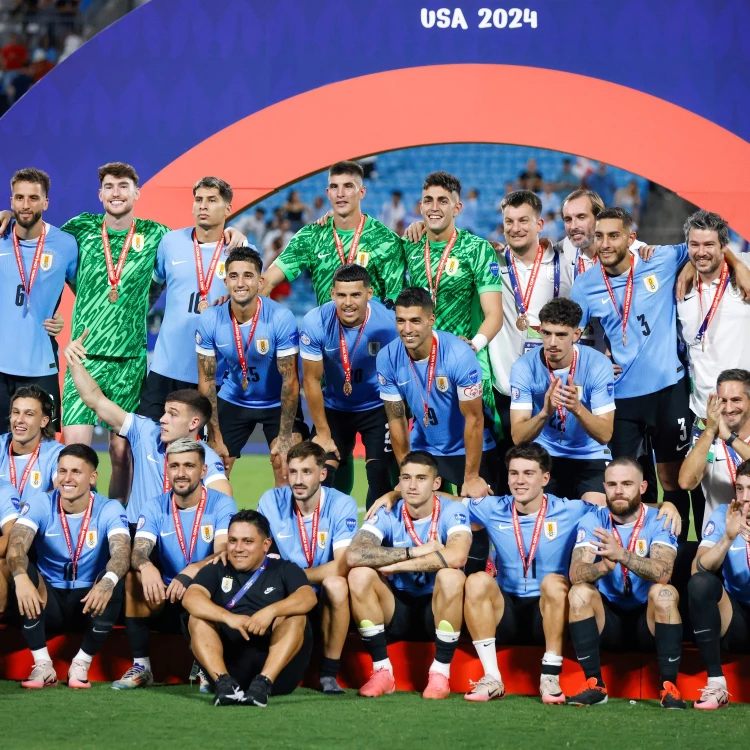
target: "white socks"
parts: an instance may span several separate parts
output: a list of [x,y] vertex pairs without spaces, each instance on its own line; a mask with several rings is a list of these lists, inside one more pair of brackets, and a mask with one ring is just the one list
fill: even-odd
[[497,654],[495,646],[495,638],[473,641],[476,650],[485,674],[494,678],[502,682],[499,668],[497,660]]
[[85,663],[90,666],[94,656],[89,655],[80,648],[74,659]]
[[725,691],[727,689],[727,685],[725,675],[720,677],[709,677],[707,681],[709,685],[710,684],[720,685]]
[[140,666],[144,668],[144,670],[151,671],[150,657],[134,657],[134,666]]
[[386,660],[378,661],[373,661],[373,672],[377,671],[381,669],[387,669],[393,675],[393,670],[391,662],[389,658],[384,659]]
[[36,650],[32,650],[31,653],[34,660],[35,665],[39,664],[43,662],[48,662],[52,661],[50,654],[49,656],[48,648],[44,646],[44,648]]

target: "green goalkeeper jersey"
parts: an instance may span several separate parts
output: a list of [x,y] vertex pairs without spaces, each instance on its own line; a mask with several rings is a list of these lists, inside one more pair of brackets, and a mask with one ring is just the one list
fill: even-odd
[[[447,260],[438,286],[435,307],[435,328],[469,339],[473,338],[483,321],[483,316],[479,302],[479,295],[484,292],[502,292],[502,284],[496,252],[489,242],[465,230],[458,230],[457,240]],[[426,233],[416,244],[404,240],[408,280],[410,286],[429,288],[425,260]],[[430,242],[430,261],[433,288],[439,263],[447,242]]]
[[[333,235],[333,220],[331,217],[324,227],[313,224],[303,227],[292,239],[275,263],[290,282],[296,279],[304,268],[310,273],[319,306],[330,301],[334,273],[342,265]],[[394,301],[403,288],[405,265],[401,238],[379,221],[367,216],[353,262],[365,267],[370,274],[374,296],[382,301],[387,299]],[[336,230],[344,248],[344,256],[347,258],[356,230]]]
[[[113,357],[140,357],[145,352],[147,339],[146,326],[150,288],[159,241],[170,228],[150,220],[136,219],[136,229],[118,286],[119,298],[114,304],[107,299],[110,289],[101,233],[104,214],[85,213],[68,221],[61,229],[76,237],[79,250],[79,261],[72,324],[72,339],[80,337],[86,328],[89,332],[83,344],[91,355]],[[129,229],[115,231],[108,229],[113,264],[116,268]]]

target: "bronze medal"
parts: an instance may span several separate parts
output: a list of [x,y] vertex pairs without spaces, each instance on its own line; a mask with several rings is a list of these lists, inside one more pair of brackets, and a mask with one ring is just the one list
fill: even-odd
[[343,388],[344,394],[349,397],[352,393],[353,389],[351,384],[349,381],[345,381]]
[[197,307],[198,313],[201,313],[209,307],[209,303],[204,299],[202,299],[199,303]]
[[110,303],[115,304],[119,299],[119,293],[117,287],[112,287],[108,294],[108,299]]
[[516,322],[516,326],[519,331],[523,331],[527,330],[528,326],[528,322],[526,316],[520,316]]
[[248,381],[247,377],[243,377],[242,380],[242,386],[243,390],[247,390],[248,386]]
[[429,416],[425,415],[423,421],[423,423],[425,427],[429,427]]

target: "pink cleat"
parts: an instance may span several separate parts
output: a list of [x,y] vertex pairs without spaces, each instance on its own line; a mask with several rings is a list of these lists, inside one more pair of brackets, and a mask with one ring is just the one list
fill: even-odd
[[428,683],[422,695],[422,698],[440,700],[449,697],[450,693],[449,679],[444,675],[436,671],[430,671],[428,674]]
[[543,703],[549,705],[565,704],[566,698],[560,686],[559,680],[559,676],[555,675],[542,674],[540,684],[540,693]]
[[715,710],[729,705],[729,694],[723,686],[709,681],[708,685],[703,689],[699,700],[694,702],[694,708],[701,710]]
[[47,687],[56,687],[58,683],[57,676],[51,661],[45,661],[34,665],[31,673],[28,679],[21,682],[21,687],[28,689],[41,689]]
[[386,667],[373,672],[369,680],[359,689],[358,694],[364,697],[377,697],[395,692],[395,681],[391,672]]
[[89,665],[85,662],[74,659],[72,662],[68,672],[68,687],[75,689],[89,689],[91,685],[88,679],[88,673]]
[[504,697],[505,693],[505,689],[503,683],[490,675],[485,675],[477,682],[472,684],[472,689],[464,695],[465,700],[475,702],[487,702],[493,699],[500,699]]

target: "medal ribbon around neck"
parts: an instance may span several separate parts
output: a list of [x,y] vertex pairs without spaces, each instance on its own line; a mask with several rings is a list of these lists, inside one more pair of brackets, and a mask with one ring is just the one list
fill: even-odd
[[366,214],[362,214],[354,234],[348,255],[344,255],[343,243],[338,234],[334,223],[332,221],[332,226],[335,245],[342,265],[352,264],[355,258],[362,232],[367,218]]
[[345,395],[350,396],[353,390],[352,381],[352,367],[351,363],[362,338],[367,323],[370,315],[370,308],[368,304],[365,317],[354,346],[350,354],[347,347],[344,330],[340,320],[337,315],[339,333],[339,337],[342,365],[344,372],[344,383],[343,390]]
[[[437,495],[434,494],[433,507],[428,535],[428,542],[437,539],[437,530],[440,513],[441,503]],[[408,512],[405,500],[402,506],[402,515],[404,524],[410,537],[416,546],[422,546],[424,543],[417,534],[412,520]]]
[[193,229],[192,236],[199,293],[201,301],[198,307],[199,313],[208,307],[208,303],[207,299],[213,279],[214,274],[224,247],[224,242],[223,233],[217,243],[210,261],[207,274],[204,274],[201,249],[196,237],[196,230]]
[[23,492],[24,488],[33,466],[36,462],[40,452],[41,445],[41,441],[29,458],[21,478],[20,485],[17,484],[17,475],[12,448],[12,440],[9,444],[9,477],[10,481],[16,488],[21,496]]
[[436,301],[438,289],[447,260],[457,240],[458,232],[455,228],[452,235],[443,251],[436,270],[433,287],[433,277],[432,272],[429,240],[425,238],[424,257],[425,269],[428,285],[430,295],[434,304]]
[[77,575],[77,567],[78,563],[88,531],[91,519],[94,502],[94,493],[90,491],[88,504],[82,520],[77,540],[75,552],[73,550],[70,530],[66,514],[63,508],[62,497],[58,496],[58,502],[60,518],[63,534],[71,559],[73,571],[73,580]]
[[[645,506],[641,505],[640,514],[635,524],[628,544],[627,549],[631,554],[635,553],[638,538],[645,522],[646,510]],[[613,519],[610,513],[610,518],[612,526],[612,533],[620,546],[623,546],[621,537]],[[623,578],[623,589],[628,589],[629,570],[623,565],[621,565]]]
[[46,225],[42,223],[41,235],[38,237],[27,284],[27,282],[19,240],[16,230],[17,226],[14,222],[12,233],[12,238],[14,253],[21,281],[25,294],[25,307],[28,312],[30,302],[29,302],[31,290],[34,284],[39,268],[46,238]]
[[697,333],[694,342],[704,344],[704,337],[717,311],[726,289],[729,283],[729,267],[726,261],[723,261],[722,269],[720,274],[719,281],[707,314],[703,318],[702,282],[699,278],[697,286],[697,294],[699,301],[700,309],[703,320]]
[[256,310],[252,318],[250,330],[248,338],[247,349],[243,348],[242,337],[242,332],[240,326],[235,317],[230,304],[229,311],[231,322],[232,322],[235,345],[239,360],[242,376],[242,386],[243,390],[247,390],[248,384],[247,371],[248,373],[247,358],[247,354],[252,343],[262,306],[262,299],[259,295],[256,299]]
[[179,510],[173,495],[172,498],[172,515],[177,539],[184,557],[188,565],[191,563],[199,532],[202,518],[207,501],[207,490],[203,486],[200,500],[196,510],[190,537],[190,543],[189,552],[186,546],[184,534],[180,520]]
[[627,324],[632,303],[634,280],[634,272],[635,256],[631,253],[630,260],[630,268],[626,284],[622,314],[620,313],[614,293],[608,276],[603,266],[600,264],[603,279],[615,311],[621,321],[623,347],[627,346]]
[[116,268],[112,256],[110,243],[105,219],[102,224],[102,240],[109,283],[110,287],[109,298],[110,302],[115,303],[119,298],[119,293],[118,288],[127,256],[131,247],[132,242],[136,227],[136,222],[134,218],[132,222],[125,239]]
[[425,427],[429,427],[429,397],[432,387],[435,375],[436,364],[438,352],[438,339],[434,332],[428,362],[426,394],[427,395],[423,396],[417,373],[411,358],[407,353],[409,364],[413,374],[415,384],[419,392],[423,405],[424,412],[423,423]]

